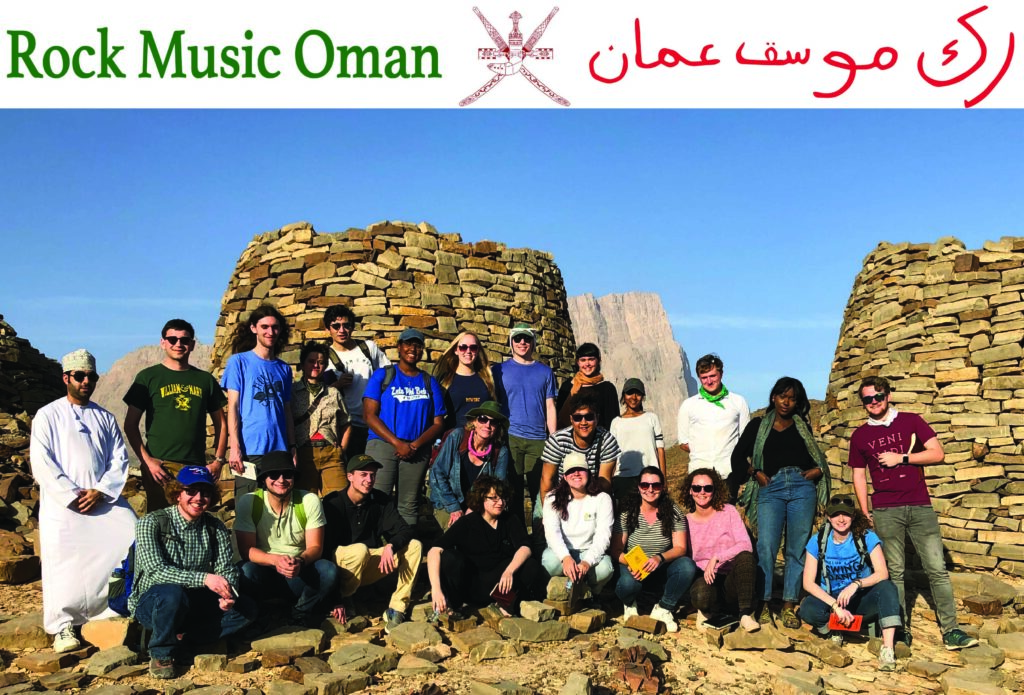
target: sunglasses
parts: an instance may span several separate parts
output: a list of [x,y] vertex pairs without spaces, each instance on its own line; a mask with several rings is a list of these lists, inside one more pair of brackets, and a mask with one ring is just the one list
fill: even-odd
[[656,492],[662,490],[665,485],[661,482],[639,482],[638,486],[640,490],[651,490]]
[[212,490],[204,488],[190,488],[186,487],[181,492],[188,497],[199,497],[203,499],[211,499],[213,495]]
[[286,480],[293,480],[295,477],[295,471],[275,471],[267,473],[266,477],[271,480],[278,480],[279,478],[283,478]]
[[77,371],[66,373],[75,381],[81,383],[88,379],[94,382],[99,381],[99,375],[94,372]]
[[486,425],[491,424],[496,422],[496,419],[493,417],[485,415],[480,415],[476,417],[476,422]]
[[572,422],[578,423],[583,421],[592,422],[596,420],[596,415],[591,412],[586,413],[575,413],[571,415]]
[[462,352],[479,352],[479,345],[461,344],[457,346],[457,351]]
[[886,398],[888,394],[882,393],[877,393],[870,396],[862,396],[861,399],[863,405],[868,405],[872,403],[877,403],[881,402]]
[[696,493],[713,493],[715,489],[715,485],[711,484],[709,485],[690,485],[691,492]]
[[336,331],[349,331],[353,330],[353,324],[349,323],[338,322],[330,324],[330,328]]
[[833,497],[829,502],[829,506],[834,505],[838,505],[848,507],[853,510],[854,506],[852,499],[845,497]]
[[511,338],[513,343],[517,343],[532,342],[532,338],[526,335],[518,335]]
[[176,346],[179,341],[186,346],[192,344],[194,341],[194,339],[189,337],[167,336],[162,338],[172,346]]

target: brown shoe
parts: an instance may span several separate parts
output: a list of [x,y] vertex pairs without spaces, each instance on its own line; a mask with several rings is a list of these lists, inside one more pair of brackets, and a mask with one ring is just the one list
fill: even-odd
[[782,623],[784,627],[792,629],[798,629],[802,627],[802,622],[796,614],[793,608],[788,607],[783,609],[781,616]]
[[174,662],[170,659],[158,659],[154,658],[150,660],[149,672],[152,677],[159,679],[172,679],[175,675]]

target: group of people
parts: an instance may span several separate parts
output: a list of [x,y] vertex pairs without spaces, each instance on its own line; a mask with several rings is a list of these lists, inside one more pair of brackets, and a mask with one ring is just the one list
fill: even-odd
[[[127,477],[127,453],[112,415],[90,401],[98,378],[93,356],[80,349],[61,359],[68,396],[40,409],[32,426],[31,464],[39,485],[45,626],[60,653],[80,646],[73,626],[108,614],[105,582],[134,539],[135,570],[129,611],[151,631],[151,674],[171,678],[176,657],[189,641],[233,634],[256,620],[262,599],[292,596],[292,623],[315,626],[328,614],[345,621],[355,610],[349,599],[359,588],[393,575],[397,584],[383,617],[386,631],[403,622],[424,550],[418,527],[420,504],[426,489],[444,533],[427,554],[427,570],[435,614],[493,602],[510,615],[522,600],[543,598],[550,576],[588,584],[594,596],[612,581],[626,618],[638,614],[637,599],[645,587],[660,596],[649,614],[675,632],[675,611],[688,592],[700,626],[728,612],[749,632],[774,619],[770,607],[778,548],[785,537],[782,624],[798,628],[802,619],[827,634],[830,614],[846,625],[858,610],[884,630],[880,666],[890,668],[897,629],[909,644],[903,586],[905,535],[914,543],[929,575],[945,644],[953,650],[978,643],[958,627],[939,531],[920,467],[943,461],[942,445],[922,418],[891,407],[889,385],[877,376],[864,380],[859,391],[869,419],[850,440],[855,497],[830,496],[829,471],[807,421],[809,401],[798,379],[781,378],[771,391],[766,415],[751,420],[747,402],[723,385],[723,363],[715,354],[697,360],[700,391],[681,404],[678,425],[679,445],[690,453],[690,469],[675,501],[668,489],[663,433],[657,415],[645,410],[646,386],[636,377],[624,381],[622,395],[602,376],[600,350],[590,342],[577,348],[575,376],[557,388],[553,371],[536,358],[536,333],[524,323],[510,329],[510,359],[491,365],[477,334],[462,331],[428,371],[421,367],[426,337],[413,327],[399,333],[395,364],[372,341],[355,339],[356,317],[346,306],[329,307],[323,319],[332,342],[302,345],[296,371],[278,358],[291,330],[279,311],[264,304],[238,326],[221,382],[189,363],[196,337],[192,325],[175,318],[161,332],[164,360],[141,371],[126,394],[125,434],[140,462],[148,513],[138,521],[120,494]],[[207,510],[219,501],[218,479],[226,463],[234,477],[236,562],[230,531]],[[215,433],[213,461],[206,456],[207,416]],[[872,471],[874,517],[868,506],[866,469]],[[827,512],[823,530],[812,536],[816,511]]]

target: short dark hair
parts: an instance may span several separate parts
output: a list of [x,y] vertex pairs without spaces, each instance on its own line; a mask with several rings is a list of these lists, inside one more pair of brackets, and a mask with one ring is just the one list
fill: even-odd
[[773,398],[782,394],[789,390],[792,390],[796,401],[795,408],[795,413],[806,419],[810,411],[810,404],[804,387],[801,381],[795,378],[789,377],[782,377],[775,384],[771,390],[769,399],[768,410],[774,410]]
[[323,321],[324,326],[327,327],[336,320],[340,318],[348,318],[354,326],[359,322],[354,313],[349,307],[342,305],[334,305],[327,308],[324,314]]
[[600,419],[601,413],[600,402],[596,395],[592,393],[595,389],[586,388],[582,389],[574,395],[570,397],[566,406],[566,412],[572,414],[584,408],[588,408],[592,412]]
[[171,330],[186,331],[192,339],[195,337],[195,330],[191,323],[179,318],[169,320],[165,324],[161,332],[161,339],[165,338],[168,331]]
[[577,360],[583,357],[595,357],[600,360],[601,354],[599,347],[595,344],[590,342],[585,342],[576,348],[575,356]]
[[718,354],[710,353],[699,358],[696,363],[695,367],[695,371],[697,375],[705,373],[716,367],[720,372],[724,371],[724,365]]
[[315,341],[307,341],[302,347],[300,351],[299,364],[300,368],[310,354],[315,353],[322,354],[326,360],[329,356],[329,350],[327,346],[322,343]]
[[483,513],[484,500],[489,493],[493,491],[499,496],[507,500],[511,500],[511,488],[507,482],[491,475],[480,475],[474,483],[466,499],[468,508],[472,510],[476,513]]
[[884,377],[878,376],[864,378],[860,384],[857,390],[859,396],[866,387],[873,387],[878,392],[888,394],[892,391],[889,382]]

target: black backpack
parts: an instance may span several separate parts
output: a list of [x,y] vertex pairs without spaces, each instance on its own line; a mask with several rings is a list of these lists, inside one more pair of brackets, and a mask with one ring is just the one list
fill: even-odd
[[[831,584],[828,574],[825,559],[828,534],[833,530],[831,525],[827,520],[818,531],[818,583],[823,585],[826,592],[831,594]],[[873,567],[864,536],[850,532],[862,564],[873,571]]]

